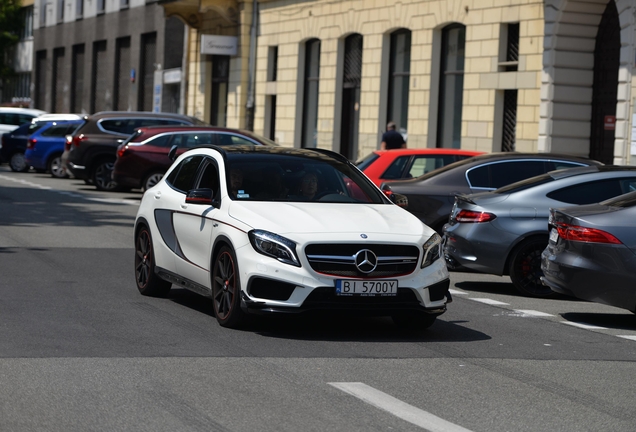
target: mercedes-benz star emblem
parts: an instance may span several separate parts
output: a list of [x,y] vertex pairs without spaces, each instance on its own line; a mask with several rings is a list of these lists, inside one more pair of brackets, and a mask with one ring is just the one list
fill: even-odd
[[355,258],[355,262],[356,266],[360,272],[365,273],[370,273],[376,269],[378,260],[374,252],[368,249],[362,249],[356,253]]

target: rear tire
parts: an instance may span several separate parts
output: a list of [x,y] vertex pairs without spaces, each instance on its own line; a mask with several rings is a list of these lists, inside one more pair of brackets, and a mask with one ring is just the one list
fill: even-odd
[[26,172],[29,170],[29,166],[26,162],[25,156],[23,152],[17,152],[12,154],[9,163],[10,169],[15,172]]
[[245,314],[241,308],[241,288],[239,276],[239,270],[234,251],[229,246],[222,246],[214,261],[212,279],[212,284],[213,304],[216,318],[219,324],[224,327],[234,328],[238,327],[245,318]]
[[155,261],[153,244],[150,231],[145,225],[139,229],[135,239],[135,277],[138,290],[141,294],[146,296],[165,297],[169,292],[171,288],[171,283],[160,278],[155,272]]
[[509,270],[510,277],[516,289],[522,294],[529,297],[542,298],[548,298],[555,297],[556,293],[547,286],[543,285],[540,278],[544,274],[541,270],[541,255],[543,251],[547,246],[548,240],[544,238],[541,239],[535,238],[526,241],[519,245],[513,253],[510,261]]
[[151,172],[144,180],[142,186],[143,190],[146,191],[156,185],[162,178],[164,174],[163,172]]
[[61,160],[61,155],[54,155],[49,161],[48,166],[48,170],[53,178],[67,178],[68,176],[65,169],[63,168]]
[[114,166],[114,161],[106,159],[104,159],[97,161],[92,172],[92,179],[93,183],[98,190],[103,191],[113,191],[117,190],[117,184],[112,178],[112,174]]

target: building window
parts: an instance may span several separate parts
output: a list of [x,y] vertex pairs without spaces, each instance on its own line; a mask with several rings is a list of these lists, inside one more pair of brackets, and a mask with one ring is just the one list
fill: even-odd
[[500,53],[499,72],[518,71],[519,54],[519,23],[509,23],[503,25],[501,29],[500,44]]
[[52,101],[51,105],[54,112],[61,113],[66,111],[64,108],[64,85],[65,77],[64,70],[65,62],[64,57],[65,53],[65,49],[62,47],[53,49],[52,82],[52,92],[51,90]]
[[120,0],[120,9],[125,9],[129,8],[129,0]]
[[93,81],[92,85],[93,91],[92,95],[91,112],[105,111],[105,110],[109,109],[108,104],[107,97],[110,93],[111,86],[107,79],[107,73],[106,69],[107,61],[107,41],[97,41],[93,43],[93,64],[92,77]]
[[461,148],[461,133],[462,111],[463,85],[465,46],[465,26],[458,24],[451,24],[442,30],[442,42],[439,105],[437,147],[446,148]]
[[318,103],[319,91],[320,52],[321,42],[317,39],[312,39],[306,42],[305,49],[305,64],[304,79],[302,129],[301,146],[304,148],[317,148]]
[[45,106],[46,100],[46,80],[47,58],[47,50],[41,50],[36,53],[35,62],[35,73],[34,77],[35,81],[34,104],[34,108],[46,110]]
[[113,106],[115,110],[126,111],[131,109],[130,98],[130,71],[132,67],[131,58],[131,37],[125,37],[116,39],[115,65],[114,96]]
[[139,109],[143,111],[152,111],[153,107],[153,97],[154,75],[156,64],[157,40],[157,36],[155,32],[141,35],[141,61],[139,78],[140,80],[139,84],[138,103]]
[[65,0],[57,0],[57,23],[63,23],[64,19]]
[[76,19],[80,19],[83,17],[84,5],[84,0],[76,0]]
[[21,31],[20,36],[21,40],[29,39],[33,37],[33,6],[24,7],[21,11],[24,25]]
[[47,12],[47,0],[41,0],[40,2],[39,15],[39,21],[40,27],[44,27],[46,26]]
[[[276,89],[270,91],[266,96],[265,105],[265,136],[271,140],[275,140],[276,124],[276,108],[277,100]],[[278,46],[272,46],[268,48],[267,75],[267,82],[276,82],[277,78],[278,60]]]
[[410,83],[411,36],[411,31],[404,29],[395,31],[391,34],[390,47],[389,76],[387,117],[386,122],[392,121],[396,123],[398,129],[401,133],[406,134],[408,127],[408,110]]
[[73,46],[71,72],[71,104],[70,111],[74,113],[79,113],[83,112],[83,100],[84,78],[85,50],[84,44]]
[[363,50],[363,35],[355,33],[348,36],[344,42],[343,80],[342,87],[341,121],[340,126],[340,145],[339,152],[350,160],[356,160],[358,151],[359,119],[359,112],[361,93],[362,62]]
[[229,78],[229,65],[230,57],[221,55],[212,55],[212,70],[211,115],[210,122],[212,125],[224,127],[226,126],[227,103]]
[[97,14],[101,14],[105,13],[105,0],[97,0]]
[[501,151],[510,152],[515,151],[516,131],[517,103],[517,98],[518,90],[504,90],[504,97],[503,123]]

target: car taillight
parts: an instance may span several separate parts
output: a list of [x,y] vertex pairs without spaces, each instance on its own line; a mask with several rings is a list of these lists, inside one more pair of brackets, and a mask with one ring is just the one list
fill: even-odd
[[455,215],[455,220],[460,223],[477,223],[488,222],[493,220],[497,217],[494,214],[485,212],[479,212],[466,210],[462,210]]
[[124,146],[119,146],[118,150],[117,151],[117,156],[120,158],[127,154],[128,150],[128,146],[126,145]]
[[71,136],[72,140],[72,145],[76,146],[74,147],[78,147],[82,144],[80,143],[86,139],[86,137],[82,134],[75,136]]
[[566,240],[573,241],[592,243],[621,244],[621,241],[611,234],[607,232],[597,229],[562,223],[559,223],[556,227],[560,237]]
[[37,142],[37,140],[32,138],[29,138],[27,144],[27,149],[34,149]]

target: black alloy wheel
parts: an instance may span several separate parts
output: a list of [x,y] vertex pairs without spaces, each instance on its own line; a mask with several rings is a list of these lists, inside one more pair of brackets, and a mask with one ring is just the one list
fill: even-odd
[[151,236],[148,228],[144,226],[138,231],[135,242],[135,277],[138,290],[143,295],[150,296],[163,297],[167,295],[171,288],[171,283],[160,278],[155,272],[155,265],[153,245]]
[[117,184],[112,178],[112,174],[114,167],[114,162],[107,160],[100,160],[96,165],[93,171],[92,179],[95,186],[98,190],[103,191],[113,191],[117,189]]
[[556,293],[552,291],[549,287],[543,284],[540,279],[543,275],[541,268],[541,255],[543,251],[547,246],[548,242],[547,238],[543,239],[535,238],[526,241],[519,245],[513,253],[510,263],[509,273],[512,281],[516,289],[522,294],[529,297],[542,298],[548,298],[555,297]]
[[240,303],[240,284],[238,268],[235,255],[232,249],[227,246],[223,246],[217,255],[214,263],[212,279],[212,292],[214,309],[217,320],[221,326],[233,328],[238,326],[244,318],[244,313],[241,308]]

